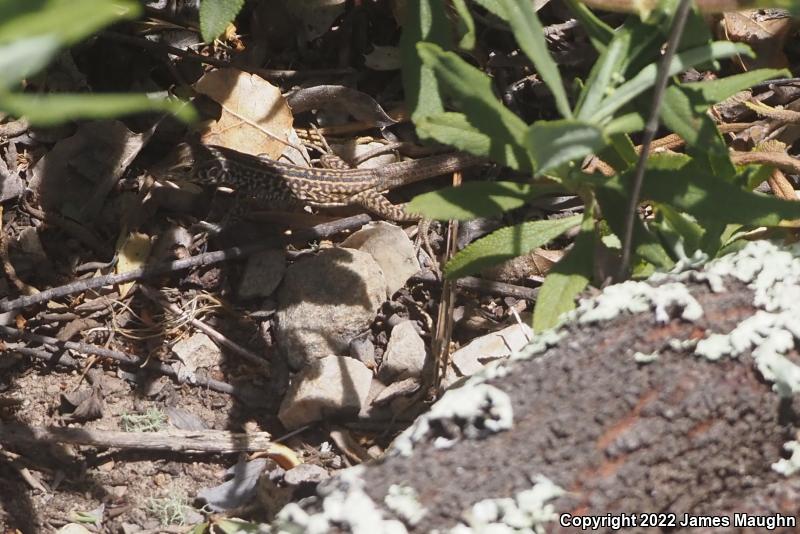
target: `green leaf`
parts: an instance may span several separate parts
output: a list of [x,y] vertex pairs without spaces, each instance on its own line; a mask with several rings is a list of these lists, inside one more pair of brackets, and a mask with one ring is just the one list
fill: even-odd
[[[606,122],[616,111],[647,90],[651,88],[655,81],[657,63],[651,63],[630,80],[618,87],[611,95],[604,99],[593,113],[589,122],[596,123]],[[750,49],[745,45],[723,41],[713,43],[709,46],[700,47],[676,54],[670,66],[669,75],[671,76],[688,69],[695,65],[715,59],[720,59],[733,56],[737,54],[752,55]]]
[[424,133],[424,138],[430,138],[440,143],[453,146],[462,151],[481,156],[488,156],[492,141],[490,137],[472,126],[462,113],[445,112],[424,117],[416,121],[417,133]]
[[205,42],[211,42],[223,33],[231,22],[232,23],[241,10],[244,4],[244,0],[201,0],[199,13],[201,34]]
[[498,2],[497,0],[471,0],[475,3],[479,5],[494,15],[503,20],[508,21],[508,15],[502,2]]
[[215,526],[221,530],[225,534],[257,534],[264,531],[259,524],[239,520],[227,519],[220,519],[215,522]]
[[62,46],[67,46],[78,42],[101,28],[119,20],[136,18],[141,12],[141,7],[137,2],[129,0],[3,0],[0,4],[0,43],[30,38],[38,36],[49,36],[59,41]]
[[462,36],[459,42],[459,48],[470,51],[474,50],[476,37],[475,30],[475,24],[471,13],[466,3],[466,0],[453,0],[453,6],[456,12],[459,16],[459,31]]
[[[679,210],[691,214],[702,226],[707,226],[703,221],[712,221],[719,224],[741,224],[759,226],[775,226],[783,220],[796,219],[800,218],[800,202],[784,200],[743,190],[727,181],[715,177],[687,156],[674,154],[655,154],[649,159],[642,190],[642,199],[668,204]],[[626,173],[621,180],[616,177],[605,182],[606,186],[619,191],[626,191],[631,178],[631,173]]]
[[674,209],[671,205],[660,204],[656,204],[656,209],[659,219],[663,219],[657,224],[661,224],[665,230],[674,232],[682,241],[685,252],[689,256],[701,247],[705,229],[691,217]]
[[608,135],[630,133],[640,131],[644,129],[646,122],[645,118],[641,113],[635,112],[631,112],[619,116],[611,120],[604,129],[604,132]]
[[411,213],[419,213],[430,219],[437,220],[468,220],[480,217],[487,217],[499,215],[522,206],[531,200],[540,196],[563,192],[563,187],[556,184],[534,184],[511,182],[469,182],[457,187],[450,187],[416,196],[407,206],[406,210]]
[[52,125],[79,118],[92,119],[106,118],[142,112],[169,112],[185,122],[195,121],[197,117],[193,107],[185,102],[151,98],[143,94],[53,94],[43,95],[8,93],[0,93],[0,110],[17,117],[25,117],[33,124],[41,126]]
[[686,141],[687,152],[699,161],[703,161],[718,176],[731,180],[737,172],[730,160],[727,147],[714,122],[707,114],[708,108],[712,105],[729,97],[744,89],[765,80],[788,74],[788,71],[775,69],[762,69],[713,81],[674,85],[668,88],[665,94],[661,111],[661,117],[665,125]]
[[650,21],[646,22],[630,15],[625,21],[621,29],[617,29],[616,33],[624,30],[630,34],[630,47],[625,61],[622,66],[625,79],[629,79],[637,74],[641,69],[660,56],[664,41],[668,38],[669,26],[669,16],[655,17]]
[[621,65],[625,61],[630,42],[630,35],[627,31],[616,35],[594,65],[581,95],[576,106],[576,112],[577,118],[585,120],[592,115],[599,104],[621,81]]
[[710,106],[720,102],[741,91],[766,80],[792,76],[789,70],[783,69],[759,69],[718,79],[700,82],[685,83],[679,85],[689,97],[694,108],[698,112],[704,113]]
[[603,133],[596,127],[577,120],[564,119],[555,121],[538,121],[529,128],[525,141],[525,145],[537,165],[536,173],[540,174],[566,163],[586,156],[593,153],[604,145]]
[[580,224],[581,216],[577,215],[566,218],[528,222],[498,230],[487,236],[472,243],[458,253],[447,263],[444,273],[446,277],[452,279],[478,272],[483,269],[524,254],[537,247],[542,246],[571,228]]
[[450,26],[446,16],[442,2],[435,0],[420,0],[405,3],[406,13],[399,45],[402,59],[402,79],[405,99],[413,121],[429,115],[443,112],[444,108],[438,82],[431,69],[423,64],[416,45],[422,41],[436,43],[443,48],[448,48],[451,42]]
[[575,308],[575,298],[588,284],[592,275],[592,270],[594,243],[594,231],[590,228],[583,229],[576,238],[573,246],[561,260],[553,266],[545,279],[537,297],[533,315],[533,328],[535,333],[540,333],[557,325],[562,314]]
[[660,112],[661,119],[668,128],[680,136],[686,143],[688,153],[704,163],[716,175],[722,178],[731,179],[736,173],[734,166],[730,159],[727,146],[718,130],[714,121],[705,113],[705,109],[699,111],[692,103],[689,96],[681,86],[671,86],[665,93]]
[[[629,136],[623,133],[615,133],[607,136],[609,140],[609,144],[600,151],[598,155],[601,159],[613,167],[617,172],[621,172],[635,166],[639,156]],[[580,174],[577,179],[580,181]]]
[[575,0],[564,0],[565,4],[587,33],[593,46],[598,53],[602,53],[611,41],[614,35],[614,30],[600,19],[584,4]]
[[773,168],[767,165],[751,164],[739,169],[739,173],[737,176],[737,183],[744,188],[751,191],[770,178],[773,171]]
[[95,524],[99,525],[101,517],[100,517],[95,513],[87,511],[71,511],[69,515],[69,520],[76,523]]
[[8,44],[0,45],[0,71],[3,75],[0,79],[0,91],[10,89],[27,77],[37,72],[46,66],[59,49],[61,44],[53,36],[45,35],[17,40]]
[[[618,237],[623,235],[626,215],[628,208],[630,187],[625,188],[618,176],[609,178],[592,175],[584,175],[581,180],[594,186],[596,198],[609,229]],[[673,260],[667,253],[660,242],[644,225],[638,217],[634,219],[633,246],[634,253],[632,261],[634,267],[632,271],[636,274],[652,270],[647,264],[662,270],[669,270],[674,264]]]
[[504,106],[494,95],[490,78],[451,52],[446,52],[436,45],[429,43],[419,43],[417,47],[424,64],[432,69],[443,89],[455,102],[473,128],[488,136],[490,143],[488,154],[494,160],[504,165],[520,170],[530,169],[533,165],[523,146],[524,138],[528,128],[522,120]]
[[557,108],[562,117],[567,118],[572,117],[572,112],[557,65],[549,53],[544,35],[544,30],[534,10],[530,0],[500,0],[508,15],[508,22],[520,47],[532,62],[540,76],[553,94]]

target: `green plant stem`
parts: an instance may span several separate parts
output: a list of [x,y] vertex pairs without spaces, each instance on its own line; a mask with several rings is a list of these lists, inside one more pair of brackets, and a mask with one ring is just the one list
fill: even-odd
[[650,151],[650,146],[658,129],[661,105],[668,81],[670,66],[678,48],[691,4],[691,0],[681,0],[676,12],[666,46],[665,52],[658,69],[654,86],[651,112],[643,133],[642,146],[635,170],[631,195],[626,215],[622,245],[622,254],[616,282],[621,282],[628,276],[633,236],[633,232],[646,164]]

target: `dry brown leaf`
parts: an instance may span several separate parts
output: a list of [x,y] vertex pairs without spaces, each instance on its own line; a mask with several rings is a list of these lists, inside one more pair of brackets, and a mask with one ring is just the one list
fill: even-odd
[[497,281],[514,284],[521,284],[529,277],[545,277],[554,264],[558,262],[565,253],[562,251],[537,248],[527,254],[514,258],[494,267],[484,269],[480,274],[485,278]]
[[204,75],[195,85],[195,89],[221,105],[222,113],[218,121],[208,124],[201,136],[203,144],[220,145],[253,155],[266,155],[273,159],[280,156],[289,143],[288,139],[292,129],[293,116],[279,89],[259,76],[231,68],[212,71]]
[[250,460],[265,457],[269,458],[276,462],[283,469],[287,470],[303,463],[293,450],[286,446],[279,443],[272,443],[266,451],[256,452],[250,456]]
[[773,9],[763,9],[724,13],[720,23],[722,36],[734,42],[740,42],[748,44],[758,56],[754,59],[748,58],[740,58],[741,63],[744,70],[750,70],[760,68],[783,68],[788,67],[788,59],[782,51],[787,37],[793,26],[793,22],[786,11]]
[[[141,267],[145,262],[149,256],[151,248],[151,240],[146,234],[140,233],[131,233],[125,240],[119,248],[119,259],[116,266],[115,271],[118,274],[130,271]],[[120,296],[124,297],[135,282],[128,282],[119,285]]]

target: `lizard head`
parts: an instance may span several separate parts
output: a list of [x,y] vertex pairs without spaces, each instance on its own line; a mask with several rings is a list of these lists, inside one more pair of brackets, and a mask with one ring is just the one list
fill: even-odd
[[167,156],[150,168],[150,172],[155,178],[160,180],[181,181],[191,180],[195,174],[196,166],[202,157],[198,146],[187,143],[179,143]]

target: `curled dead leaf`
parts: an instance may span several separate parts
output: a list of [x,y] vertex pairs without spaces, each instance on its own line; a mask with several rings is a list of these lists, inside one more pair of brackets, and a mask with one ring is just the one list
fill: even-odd
[[199,93],[207,96],[220,105],[222,109],[220,120],[207,124],[200,137],[204,144],[220,145],[253,155],[265,155],[271,158],[276,158],[291,144],[288,140],[292,130],[293,117],[290,109],[278,88],[257,75],[230,68],[210,71],[197,81],[195,88]]

